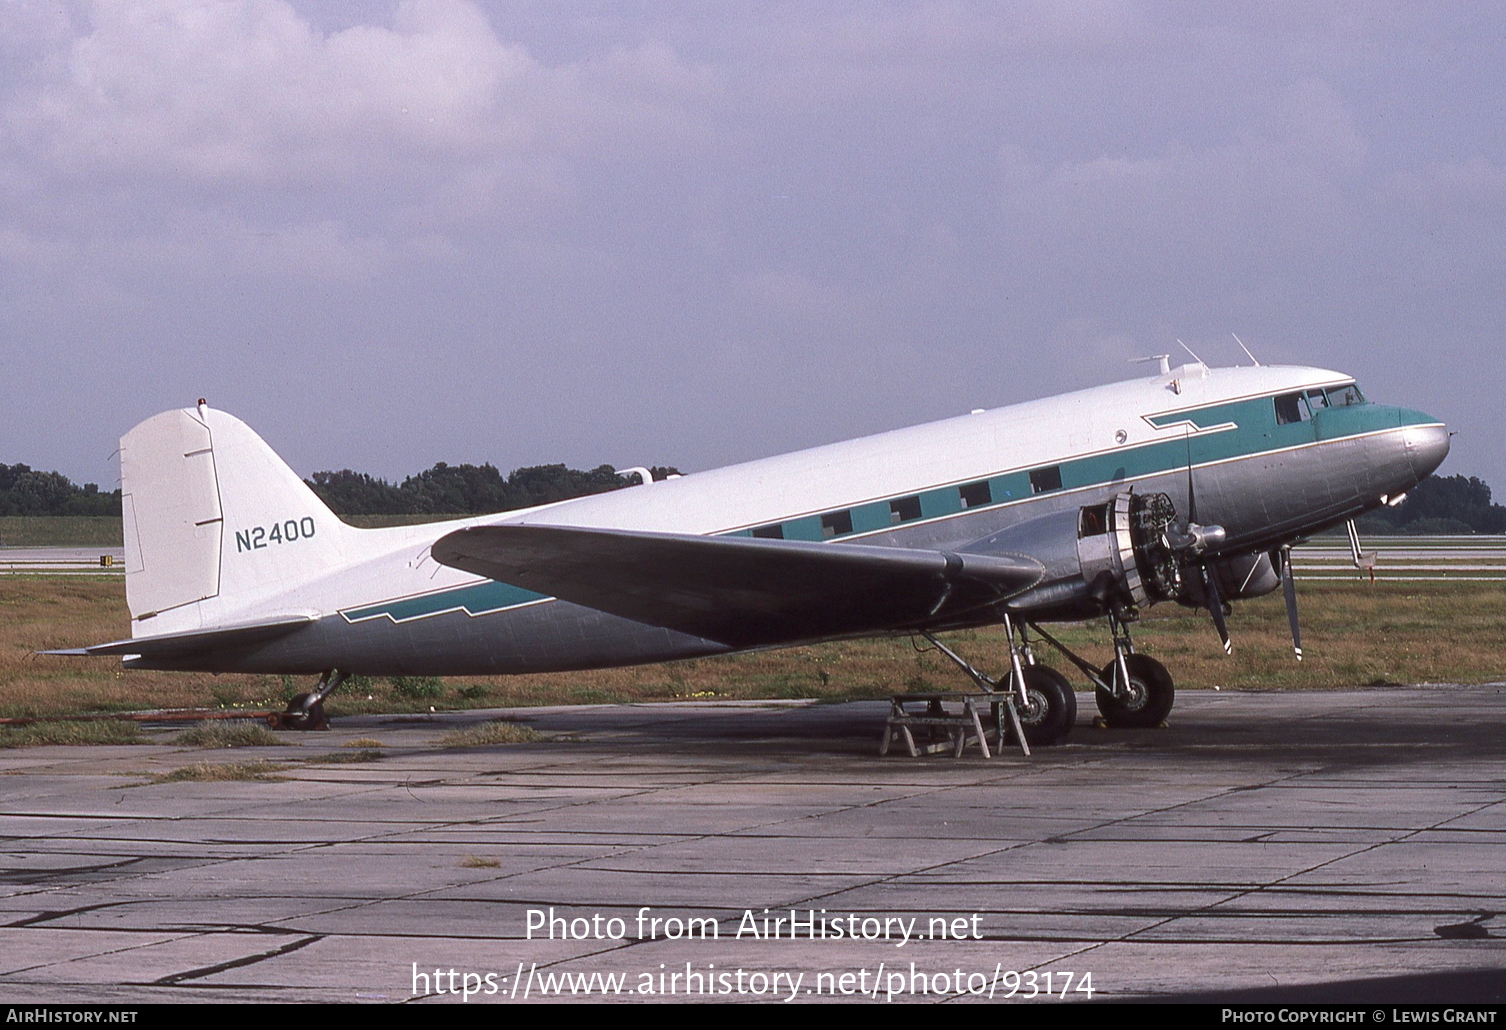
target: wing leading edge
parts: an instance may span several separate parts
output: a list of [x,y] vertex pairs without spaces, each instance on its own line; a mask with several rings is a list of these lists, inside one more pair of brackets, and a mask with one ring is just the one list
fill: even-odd
[[1038,582],[1044,570],[1033,559],[860,545],[667,534],[538,525],[503,525],[466,528],[443,536],[432,545],[432,556],[442,564],[654,626],[660,626],[740,648],[924,627],[993,604]]

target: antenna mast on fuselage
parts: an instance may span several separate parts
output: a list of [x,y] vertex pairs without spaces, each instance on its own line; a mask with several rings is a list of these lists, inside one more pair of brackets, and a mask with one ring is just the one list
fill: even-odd
[[1244,344],[1240,338],[1235,334],[1231,332],[1231,334],[1244,352],[1250,359],[1256,367],[1261,367],[1261,364]]

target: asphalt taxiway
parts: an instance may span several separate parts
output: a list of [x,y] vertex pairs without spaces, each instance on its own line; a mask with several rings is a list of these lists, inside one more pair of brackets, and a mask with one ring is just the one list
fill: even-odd
[[[990,758],[876,756],[884,704],[698,703],[515,710],[544,740],[455,750],[439,746],[444,733],[501,713],[348,718],[327,733],[279,734],[281,747],[192,752],[164,743],[129,747],[44,747],[0,752],[0,987],[10,1002],[287,1001],[435,1001],[514,1002],[622,984],[620,998],[742,1000],[961,1000],[1045,992],[1085,1001],[1082,974],[1091,974],[1092,998],[1506,1001],[1506,892],[1506,684],[1290,693],[1186,692],[1163,730],[1113,731],[1088,726],[1089,696],[1067,745]],[[155,774],[196,762],[284,762],[273,781],[153,782]],[[361,737],[381,742],[380,758],[340,746]]]

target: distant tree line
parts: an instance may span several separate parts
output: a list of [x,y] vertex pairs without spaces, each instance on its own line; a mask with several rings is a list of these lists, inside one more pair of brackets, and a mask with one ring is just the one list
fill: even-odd
[[[609,464],[589,470],[571,469],[562,463],[518,468],[504,477],[494,465],[451,465],[441,462],[396,484],[352,470],[315,472],[307,483],[333,511],[340,515],[446,515],[483,514],[521,508],[615,490],[630,484]],[[674,468],[654,466],[650,471],[656,481],[679,473]]]
[[1445,477],[1431,476],[1409,492],[1398,506],[1379,509],[1360,520],[1360,529],[1374,533],[1434,534],[1506,534],[1506,507],[1492,502],[1491,488],[1479,478],[1456,475]]
[[79,486],[58,472],[37,471],[24,464],[7,465],[0,462],[0,516],[75,515],[98,516],[119,516],[121,512],[121,496],[119,489],[103,494],[95,483],[89,483]]
[[[517,468],[505,477],[493,465],[451,465],[442,462],[397,484],[350,470],[316,472],[306,483],[339,515],[447,515],[480,514],[515,509],[614,490],[637,482],[620,476],[612,466],[604,464],[588,471],[557,464]],[[96,484],[77,485],[60,473],[37,471],[24,464],[0,465],[0,516],[121,515],[121,491],[101,492]],[[675,468],[654,466],[651,472],[656,481],[679,473]]]

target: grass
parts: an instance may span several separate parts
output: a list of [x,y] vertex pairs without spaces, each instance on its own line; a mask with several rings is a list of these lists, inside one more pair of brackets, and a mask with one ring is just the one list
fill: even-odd
[[505,744],[533,742],[544,739],[530,727],[506,720],[497,720],[450,733],[441,738],[440,745],[447,748],[461,748]]
[[49,745],[114,745],[147,743],[136,722],[108,719],[85,721],[36,723],[13,727],[9,726],[0,727],[0,748],[10,748]]
[[205,721],[179,734],[174,738],[173,743],[182,746],[208,749],[265,746],[278,746],[283,743],[264,726],[257,723],[240,721],[230,722],[221,721],[211,722]]
[[374,739],[362,737],[353,739],[342,744],[341,746],[347,748],[358,748],[363,749],[382,748],[386,746],[383,742]]
[[[1449,682],[1472,683],[1506,679],[1506,592],[1499,583],[1368,583],[1350,580],[1298,582],[1306,662],[1293,661],[1280,593],[1238,604],[1230,621],[1236,653],[1225,658],[1206,614],[1164,604],[1151,609],[1134,630],[1138,648],[1168,664],[1180,688],[1324,689],[1380,683]],[[33,656],[35,650],[78,646],[126,635],[128,623],[122,581],[60,577],[0,577],[0,716],[39,716],[169,707],[281,708],[292,694],[312,687],[312,677],[223,676],[124,669],[112,659],[71,659]],[[559,704],[779,698],[843,699],[884,696],[902,690],[965,689],[965,680],[937,652],[916,652],[908,638],[840,642],[632,668],[507,677],[460,677],[441,681],[442,696],[421,702],[443,710]],[[332,714],[412,712],[420,702],[401,696],[389,679],[375,679],[339,689],[325,704]],[[947,634],[947,642],[984,671],[1002,672],[1006,659],[1001,630],[991,628]],[[1047,628],[1096,664],[1106,663],[1111,653],[1102,622]],[[1041,657],[1083,688],[1086,678],[1045,648]]]
[[342,763],[361,763],[377,761],[385,756],[381,750],[367,748],[358,750],[334,752],[308,760],[319,764]]
[[122,517],[116,516],[0,516],[0,546],[12,547],[69,546],[122,547]]
[[285,766],[274,762],[256,761],[239,763],[195,763],[153,777],[153,783],[188,782],[269,781],[286,779],[277,775]]
[[500,860],[472,855],[466,855],[461,860],[459,865],[464,868],[498,868],[501,864]]

